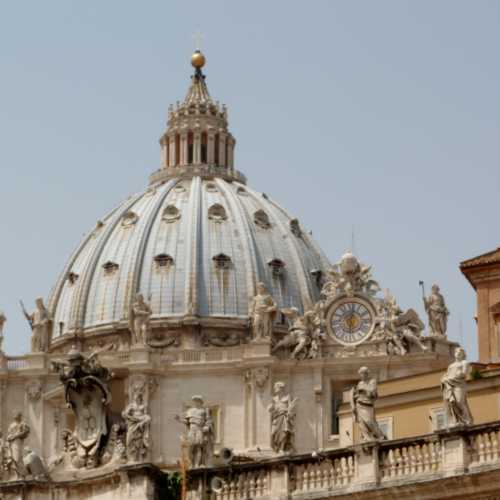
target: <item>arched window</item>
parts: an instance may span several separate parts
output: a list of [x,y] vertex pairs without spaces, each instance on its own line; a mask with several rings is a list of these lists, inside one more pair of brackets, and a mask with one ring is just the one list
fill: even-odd
[[302,233],[298,219],[295,218],[290,221],[290,229],[293,234],[298,237],[299,237],[303,234]]
[[137,214],[136,213],[132,211],[128,211],[123,215],[121,223],[122,227],[126,228],[135,225],[139,218]]
[[230,269],[231,265],[231,257],[228,256],[222,253],[219,254],[213,257],[213,260],[216,268],[220,270],[226,270]]
[[180,219],[180,212],[176,206],[174,205],[168,205],[163,211],[162,216],[162,220],[163,220],[169,223],[174,222],[179,219]]
[[203,164],[207,163],[207,134],[206,132],[202,132],[201,137],[201,144],[200,159]]
[[171,268],[170,267],[174,264],[174,259],[169,255],[164,253],[160,253],[162,254],[159,254],[154,257],[154,261],[158,270]]
[[285,267],[285,263],[279,259],[273,259],[268,262],[268,266],[270,267],[273,277],[278,278],[284,275]]
[[188,142],[188,155],[187,162],[190,166],[193,162],[194,142],[193,134],[192,132],[188,132],[187,140]]
[[115,274],[118,269],[119,269],[119,265],[116,263],[111,261],[107,261],[107,262],[103,264],[103,267],[105,275],[111,276],[111,275]]
[[175,164],[176,166],[179,165],[180,161],[180,136],[181,135],[177,134],[175,136]]
[[219,150],[220,146],[219,141],[219,134],[215,134],[214,141],[214,159],[215,165],[219,165]]

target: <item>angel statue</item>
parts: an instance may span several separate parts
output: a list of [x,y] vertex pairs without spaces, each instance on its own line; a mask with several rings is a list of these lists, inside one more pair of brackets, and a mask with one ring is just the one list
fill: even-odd
[[134,345],[145,345],[148,340],[151,329],[150,320],[152,313],[150,305],[146,303],[143,294],[137,292],[135,302],[132,304],[129,317],[129,327],[132,334],[132,340]]
[[269,293],[264,283],[260,282],[257,285],[257,293],[251,302],[250,311],[250,315],[252,324],[253,336],[253,340],[260,340],[271,337],[273,323],[276,315],[277,307],[275,301]]
[[298,398],[291,399],[290,395],[285,393],[285,384],[279,381],[274,384],[274,395],[272,399],[272,403],[268,406],[268,410],[271,416],[271,448],[277,453],[290,453],[294,451],[295,425],[295,415]]
[[360,376],[360,380],[356,386],[352,389],[351,400],[351,409],[353,414],[354,420],[358,425],[362,441],[373,441],[386,439],[386,437],[380,428],[375,417],[375,403],[378,396],[377,389],[377,383],[376,379],[371,377],[370,370],[366,367],[361,367],[358,372]]
[[44,304],[43,298],[37,298],[35,302],[36,304],[36,310],[32,313],[28,313],[22,301],[20,301],[24,316],[25,316],[29,323],[32,330],[31,347],[32,352],[47,352],[49,346],[51,333],[52,323],[49,313]]
[[295,307],[282,309],[281,311],[289,321],[289,333],[273,347],[272,352],[275,352],[284,347],[293,348],[291,355],[291,359],[304,359],[310,357],[316,357],[319,350],[319,344],[325,338],[322,329],[324,319],[322,319],[322,304],[317,304],[316,308],[306,312],[302,317],[299,313],[299,310]]

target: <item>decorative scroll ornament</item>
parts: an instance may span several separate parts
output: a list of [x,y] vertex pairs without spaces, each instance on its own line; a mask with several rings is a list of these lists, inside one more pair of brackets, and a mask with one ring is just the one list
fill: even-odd
[[64,387],[64,395],[68,407],[72,409],[75,416],[75,431],[64,431],[65,448],[70,456],[71,463],[76,468],[95,468],[111,460],[118,447],[120,427],[116,424],[109,430],[107,415],[111,397],[108,385],[112,375],[110,371],[99,363],[96,352],[85,358],[77,349],[73,348],[68,354],[68,363],[60,362],[52,362],[53,369],[59,373],[59,377]]

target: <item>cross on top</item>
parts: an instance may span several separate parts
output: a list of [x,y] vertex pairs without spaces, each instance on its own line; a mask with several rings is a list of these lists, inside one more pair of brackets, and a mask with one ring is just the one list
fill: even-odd
[[201,50],[201,47],[204,36],[201,32],[197,32],[193,34],[193,38],[195,43],[195,50]]

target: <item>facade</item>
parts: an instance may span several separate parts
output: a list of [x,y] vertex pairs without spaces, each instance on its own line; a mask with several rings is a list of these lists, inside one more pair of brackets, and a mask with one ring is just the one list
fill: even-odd
[[[356,491],[382,491],[386,484],[407,486],[409,478],[418,471],[435,480],[458,476],[457,489],[472,480],[463,473],[473,463],[481,473],[498,462],[498,443],[492,444],[489,427],[471,427],[446,434],[423,423],[416,433],[438,432],[418,440],[419,465],[390,465],[389,454],[416,445],[410,427],[396,431],[403,441],[370,440],[373,421],[382,439],[395,399],[403,400],[409,379],[426,393],[425,407],[437,401],[436,382],[452,361],[457,345],[447,340],[447,308],[437,285],[425,299],[429,330],[413,309],[401,311],[394,296],[383,293],[370,268],[348,251],[332,265],[302,225],[267,195],[249,188],[245,176],[235,169],[235,140],[229,129],[227,109],[211,99],[203,72],[205,57],[197,50],[192,57],[194,72],[185,100],[169,110],[167,128],[161,139],[161,167],[151,175],[148,188],[126,200],[96,223],[66,264],[47,301],[37,298],[35,312],[24,311],[32,332],[31,353],[15,358],[0,351],[0,428],[2,432],[0,494],[4,499],[162,499],[168,474],[179,471],[186,477],[184,498],[327,498]],[[497,377],[476,382],[471,397],[473,417],[480,419],[474,400],[484,389],[495,402]],[[488,455],[465,442],[483,443],[485,432],[490,440]],[[378,379],[380,387],[379,427],[374,414]],[[358,425],[354,424],[348,393],[356,407]],[[498,418],[494,411],[483,416],[485,421]]]

